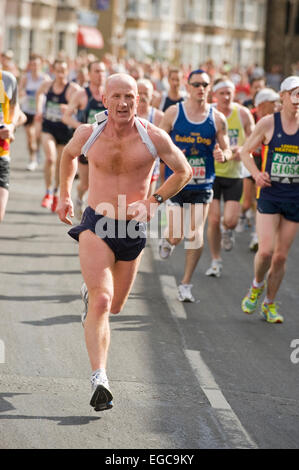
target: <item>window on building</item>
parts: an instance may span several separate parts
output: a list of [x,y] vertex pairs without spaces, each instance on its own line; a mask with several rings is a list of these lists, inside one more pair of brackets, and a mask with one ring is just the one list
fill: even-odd
[[223,23],[224,18],[225,14],[225,0],[206,0],[206,19],[208,22],[219,23]]
[[237,26],[242,26],[244,25],[245,13],[245,0],[240,0],[236,2],[235,18],[235,22]]
[[261,2],[258,2],[257,9],[257,22],[258,28],[264,30],[265,28],[265,18],[266,12],[265,3]]
[[32,29],[30,29],[29,36],[29,56],[34,50],[34,30]]
[[171,4],[172,4],[171,0],[151,0],[151,5],[152,17],[155,18],[167,18],[170,16],[171,10]]
[[127,16],[130,18],[142,18],[146,19],[149,18],[150,12],[150,6],[151,6],[148,0],[128,0],[127,12]]
[[137,15],[137,9],[138,9],[137,5],[137,1],[135,0],[128,0],[127,12],[127,16],[135,18]]
[[8,32],[8,43],[6,48],[14,50],[16,47],[16,37],[17,39],[16,29],[13,27],[9,27]]
[[235,5],[235,22],[237,27],[246,27],[252,29],[258,29],[259,20],[258,17],[258,2],[255,0],[238,0]]
[[58,51],[64,50],[65,46],[65,32],[63,31],[59,31],[58,36]]
[[185,19],[190,22],[196,23],[200,23],[203,19],[203,8],[204,4],[203,4],[202,0],[186,0],[184,3],[184,11]]

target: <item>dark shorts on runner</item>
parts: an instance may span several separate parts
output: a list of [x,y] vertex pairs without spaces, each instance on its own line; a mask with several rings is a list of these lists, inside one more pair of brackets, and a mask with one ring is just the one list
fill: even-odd
[[224,177],[216,176],[213,186],[214,194],[214,199],[220,200],[222,195],[224,201],[240,201],[242,195],[243,187],[243,179],[239,178],[228,178]]
[[257,209],[259,213],[264,214],[280,214],[286,219],[290,221],[299,223],[299,202],[290,202],[276,201],[261,199],[257,199]]
[[34,119],[35,115],[31,114],[29,114],[23,111],[23,112],[25,115],[27,119],[27,120],[24,124],[24,126],[32,125],[34,123]]
[[137,258],[138,256],[144,248],[146,243],[146,230],[147,224],[142,222],[138,222],[135,220],[118,220],[109,218],[97,213],[91,207],[87,207],[84,212],[82,218],[81,223],[69,230],[68,234],[77,241],[79,241],[79,234],[88,229],[97,235],[110,247],[114,254],[116,261],[131,261]]
[[179,205],[183,208],[183,204],[196,204],[200,203],[207,204],[211,202],[213,198],[213,191],[212,189],[208,189],[206,190],[183,190],[174,196],[170,198],[171,202]]
[[56,145],[66,145],[72,137],[73,133],[73,129],[71,129],[59,122],[58,123],[54,123],[50,121],[45,121],[44,119],[42,126],[42,132],[51,134],[54,138],[56,142]]
[[0,157],[0,187],[4,188],[8,190],[9,188],[10,165],[10,161],[7,158],[3,157]]

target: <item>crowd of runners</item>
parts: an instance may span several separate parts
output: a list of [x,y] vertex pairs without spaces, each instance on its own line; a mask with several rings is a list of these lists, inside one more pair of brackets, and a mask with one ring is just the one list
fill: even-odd
[[[12,58],[2,57],[0,100],[0,221],[4,218],[9,188],[10,141],[14,139],[15,127],[25,126],[28,151],[27,172],[43,167],[44,177],[44,190],[39,203],[44,209],[57,213],[62,221],[71,225],[70,236],[79,241],[80,262],[84,281],[81,292],[84,303],[83,323],[86,343],[93,373],[91,404],[97,411],[112,408],[112,396],[106,374],[106,366],[109,344],[109,313],[117,314],[123,308],[135,278],[146,239],[146,224],[162,203],[165,210],[167,223],[159,243],[159,257],[166,262],[180,242],[184,243],[185,261],[184,274],[178,286],[178,302],[195,302],[192,280],[203,250],[205,232],[211,261],[205,275],[220,278],[225,268],[220,253],[232,250],[235,244],[235,233],[242,233],[247,227],[252,233],[248,249],[254,252],[252,279],[248,279],[250,289],[238,300],[244,314],[252,314],[257,310],[260,297],[265,292],[260,312],[268,323],[282,323],[284,318],[277,308],[276,296],[285,272],[287,256],[299,226],[299,75],[265,74],[264,70],[256,66],[243,70],[225,63],[217,67],[210,61],[194,69],[149,62],[139,63],[132,59],[119,62],[109,54],[100,59],[83,53],[72,65],[62,54],[52,64],[37,55],[32,55],[26,69],[21,72],[15,68]],[[109,221],[117,222],[117,232],[125,230],[126,236],[109,235]],[[131,221],[135,221],[134,232],[137,236],[128,236]],[[76,196],[72,202],[71,193],[74,178]],[[122,208],[122,196],[126,199]]]

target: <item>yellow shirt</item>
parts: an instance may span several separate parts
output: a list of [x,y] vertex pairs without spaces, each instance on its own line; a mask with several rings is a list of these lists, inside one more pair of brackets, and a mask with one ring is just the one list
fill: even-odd
[[[243,146],[246,137],[240,114],[239,107],[237,104],[233,104],[233,108],[231,114],[227,117],[229,141],[231,147],[239,146]],[[231,160],[225,163],[221,163],[215,162],[215,170],[216,176],[224,177],[229,178],[241,178],[243,175],[243,165],[241,161]]]
[[[2,72],[0,69],[0,125],[7,124],[11,123],[10,119],[9,106],[9,99],[5,91],[3,82],[2,77]],[[7,156],[9,155],[9,150],[10,140],[8,139],[0,139],[0,157]]]

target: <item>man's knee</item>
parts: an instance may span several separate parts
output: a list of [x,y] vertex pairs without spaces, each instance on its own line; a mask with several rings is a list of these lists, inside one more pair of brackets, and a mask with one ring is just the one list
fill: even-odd
[[96,289],[90,289],[89,292],[89,299],[90,305],[98,314],[102,314],[110,311],[112,300],[112,296],[107,292],[103,292],[102,290]]
[[268,261],[272,259],[273,254],[273,250],[269,249],[270,248],[260,246],[258,252],[258,256],[261,260],[262,261]]
[[285,266],[287,259],[287,255],[285,252],[279,251],[277,252],[275,252],[272,259],[272,265],[278,268],[281,267]]
[[236,226],[238,222],[238,217],[234,216],[230,216],[230,217],[224,219],[223,223],[226,229],[233,230]]
[[210,229],[215,229],[219,228],[220,224],[220,214],[217,212],[212,212],[210,211],[208,215],[208,224]]

